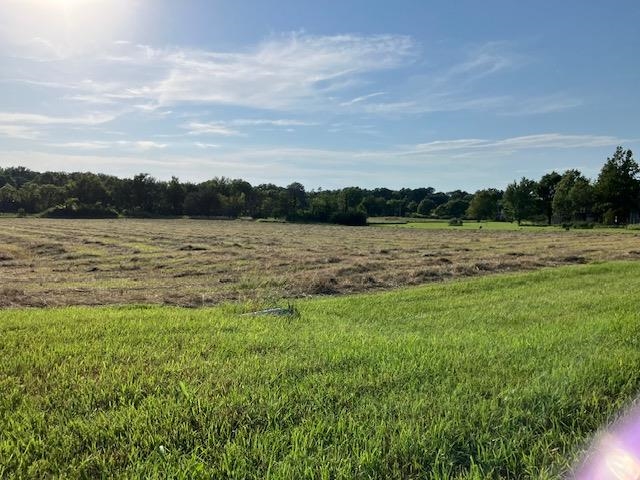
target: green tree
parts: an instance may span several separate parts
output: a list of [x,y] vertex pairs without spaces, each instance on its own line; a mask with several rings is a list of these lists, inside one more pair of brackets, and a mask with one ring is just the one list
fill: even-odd
[[582,177],[581,172],[574,169],[565,171],[556,187],[552,205],[554,215],[559,222],[568,222],[572,220],[574,216],[574,204],[571,196],[571,192],[577,180]]
[[286,217],[292,219],[298,217],[299,211],[307,207],[308,200],[305,188],[300,182],[294,182],[287,186],[286,190],[287,196]]
[[537,182],[523,177],[520,181],[509,184],[504,193],[503,198],[503,203],[505,212],[510,219],[517,221],[518,225],[524,220],[529,218],[535,211],[537,197],[536,192]]
[[632,150],[625,150],[619,146],[612,157],[608,158],[601,170],[595,185],[595,191],[597,198],[599,211],[604,215],[605,222],[612,223],[616,220],[620,223],[626,223],[632,211],[637,210],[640,193],[640,182],[637,177],[640,170],[637,162],[633,158]]
[[70,182],[67,186],[70,196],[78,199],[80,203],[87,204],[93,204],[99,202],[107,203],[109,195],[102,181],[97,175],[90,173],[79,173],[75,179]]
[[167,185],[166,190],[167,203],[171,213],[174,215],[181,215],[183,212],[183,204],[185,199],[186,193],[184,186],[180,183],[177,177],[173,176],[170,181]]
[[551,226],[553,214],[553,202],[557,186],[562,177],[559,173],[553,171],[543,176],[537,184],[536,192],[539,198],[541,210],[542,210],[547,218],[547,224]]
[[502,192],[496,189],[489,188],[491,189],[480,190],[475,193],[470,203],[466,213],[466,217],[478,220],[493,220],[497,219],[499,212],[499,203],[502,197]]
[[434,214],[440,218],[460,218],[464,217],[466,212],[468,209],[470,204],[470,200],[466,198],[462,198],[461,197],[450,199],[447,203],[437,206],[434,211]]
[[421,215],[426,216],[430,215],[433,210],[436,206],[436,204],[434,201],[427,197],[424,198],[424,199],[419,202],[417,209],[417,213]]
[[0,188],[0,212],[16,212],[19,207],[20,209],[20,195],[19,190],[12,185],[8,183],[1,187]]
[[586,221],[591,213],[592,213],[595,202],[594,186],[584,177],[582,176],[577,178],[569,194],[570,200],[573,206],[573,214],[575,219]]

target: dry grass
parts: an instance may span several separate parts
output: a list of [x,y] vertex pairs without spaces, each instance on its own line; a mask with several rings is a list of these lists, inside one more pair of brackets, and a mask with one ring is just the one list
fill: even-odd
[[241,221],[137,220],[57,220],[0,218],[0,307],[122,304],[143,303],[195,306],[208,305],[230,300],[248,300],[266,302],[282,298],[379,290],[494,272],[535,269],[539,267],[617,259],[640,259],[639,232],[622,234],[614,231],[541,231],[423,230],[258,223]]

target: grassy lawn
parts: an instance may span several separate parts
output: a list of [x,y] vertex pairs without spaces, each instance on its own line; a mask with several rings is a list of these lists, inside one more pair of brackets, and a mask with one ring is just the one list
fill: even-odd
[[296,318],[240,316],[244,308],[228,306],[196,310],[171,307],[123,307],[1,310],[0,319],[0,477],[135,478],[557,478],[571,466],[593,433],[633,399],[640,385],[640,262],[615,262],[478,278],[376,294],[298,301]]

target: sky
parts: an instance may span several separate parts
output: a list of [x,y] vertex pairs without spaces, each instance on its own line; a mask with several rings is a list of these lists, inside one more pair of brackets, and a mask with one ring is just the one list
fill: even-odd
[[640,145],[640,1],[600,1],[396,0],[0,0],[0,167],[21,165],[39,171],[89,171],[128,177],[143,172],[162,180],[176,177],[195,182],[221,176],[284,186],[296,180],[310,189],[352,186],[400,188],[434,187],[439,190],[500,188],[524,176],[538,180],[544,173],[576,168],[593,179],[618,144],[637,151]]

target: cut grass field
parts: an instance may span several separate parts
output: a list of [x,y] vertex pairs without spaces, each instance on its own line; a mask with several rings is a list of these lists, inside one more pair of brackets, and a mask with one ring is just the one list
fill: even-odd
[[28,478],[448,478],[557,478],[568,471],[594,433],[635,397],[640,386],[640,262],[614,262],[477,278],[374,294],[296,301],[299,315],[292,317],[243,316],[239,305],[200,309],[122,307],[1,310],[0,318],[0,477]]
[[640,259],[640,231],[623,233],[613,230],[566,231],[542,228],[513,231],[451,227],[447,229],[352,227],[266,223],[239,221],[155,220],[63,220],[0,218],[0,307],[126,304],[162,304],[186,306],[211,305],[226,301],[257,301],[266,303],[285,298],[384,290],[462,277],[595,261]]
[[[478,230],[501,231],[512,231],[545,233],[559,232],[565,230],[561,225],[537,225],[525,223],[519,225],[515,222],[480,221],[470,220],[463,220],[462,225],[453,226],[449,224],[449,220],[431,219],[420,219],[385,217],[375,217],[369,220],[372,226],[388,228],[393,227],[415,229],[444,230]],[[633,233],[638,229],[633,225],[619,228],[598,226],[594,230],[599,231],[603,231],[603,229],[611,233]],[[592,232],[594,229],[576,229],[574,233],[587,232]]]

